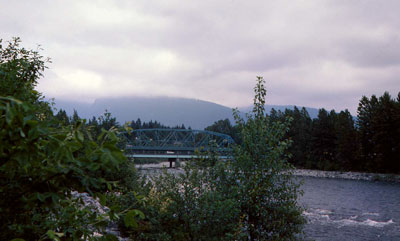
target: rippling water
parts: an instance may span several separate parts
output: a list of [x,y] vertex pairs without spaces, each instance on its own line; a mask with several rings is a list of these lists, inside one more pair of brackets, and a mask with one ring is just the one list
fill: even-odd
[[335,179],[303,177],[299,178],[305,182],[302,186],[304,194],[300,199],[300,203],[307,208],[304,214],[308,218],[308,223],[305,228],[306,236],[312,240],[340,241],[377,240],[400,240],[400,184],[395,184],[380,182],[375,182]]

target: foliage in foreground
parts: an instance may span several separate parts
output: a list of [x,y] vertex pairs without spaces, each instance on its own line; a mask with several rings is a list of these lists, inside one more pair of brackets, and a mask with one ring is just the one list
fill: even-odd
[[48,59],[44,59],[37,51],[29,50],[19,46],[21,42],[20,38],[15,38],[11,41],[7,43],[9,44],[5,46],[0,38],[0,78],[1,82],[0,87],[0,96],[11,96],[22,101],[32,103],[37,103],[41,98],[41,94],[33,88],[37,85],[37,81],[41,76],[46,67],[45,63],[50,61]]
[[1,231],[0,239],[5,240],[15,237],[19,237],[29,240],[47,238],[49,233],[55,232],[66,238],[79,239],[91,237],[94,230],[101,232],[105,224],[105,217],[81,205],[81,198],[72,195],[72,191],[85,192],[95,196],[94,190],[108,190],[112,184],[102,177],[97,177],[91,174],[100,170],[116,170],[125,159],[121,151],[115,147],[117,140],[116,136],[111,132],[104,132],[100,139],[96,142],[85,137],[80,125],[60,128],[54,128],[51,120],[38,120],[34,106],[9,98],[0,98],[0,137],[1,141],[0,152],[0,227]]
[[[123,190],[134,183],[134,171],[122,177],[119,168],[127,164],[126,159],[117,145],[116,129],[95,131],[78,118],[70,125],[53,116],[49,103],[42,100],[42,95],[34,89],[45,67],[45,61],[37,52],[24,49],[19,46],[20,41],[17,37],[4,48],[0,39],[0,231],[0,240],[10,240],[14,238],[29,240],[96,240],[115,240],[116,237],[105,233],[104,229],[108,222],[122,214],[130,227],[135,221],[135,214],[142,214],[137,210],[128,210],[118,213],[112,207],[108,213],[96,212],[92,207],[84,205],[83,197],[76,192],[86,192],[93,198],[98,197],[101,203],[105,203],[104,193],[114,188]],[[105,235],[95,237],[95,231]],[[115,182],[124,180],[119,185]]]

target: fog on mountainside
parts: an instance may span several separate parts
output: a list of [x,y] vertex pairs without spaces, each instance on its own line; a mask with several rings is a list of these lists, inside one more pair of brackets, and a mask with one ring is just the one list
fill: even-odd
[[[139,118],[144,121],[156,120],[161,123],[168,126],[174,126],[183,124],[194,129],[203,129],[217,121],[223,119],[228,119],[233,123],[232,109],[228,107],[206,101],[184,98],[162,97],[122,97],[118,98],[102,98],[98,99],[93,103],[86,103],[75,101],[56,100],[55,107],[58,109],[64,109],[69,115],[73,115],[73,110],[76,109],[80,117],[88,119],[93,117],[102,115],[106,110],[116,117],[117,121],[122,124],[128,121],[136,120]],[[293,105],[289,106],[275,105],[265,105],[268,112],[272,109],[284,111],[286,108],[293,109]],[[316,118],[318,114],[318,110],[313,108],[306,108],[312,118]],[[239,109],[242,113],[246,113],[250,111],[252,107],[247,107]]]

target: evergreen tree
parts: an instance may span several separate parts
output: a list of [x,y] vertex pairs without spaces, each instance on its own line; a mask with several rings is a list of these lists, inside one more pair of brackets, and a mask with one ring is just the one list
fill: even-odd
[[63,125],[69,125],[70,123],[69,117],[68,116],[65,110],[61,109],[60,109],[58,113],[55,116],[56,119],[60,121]]
[[241,141],[240,134],[237,126],[232,126],[232,125],[229,119],[224,119],[226,120],[219,120],[215,122],[210,126],[206,127],[205,130],[210,131],[226,134],[232,137],[237,144],[239,144]]
[[336,118],[336,114],[333,110],[329,113],[323,108],[319,110],[318,118],[313,120],[312,133],[312,144],[311,158],[312,162],[310,167],[325,170],[334,170],[338,168],[337,164],[335,162],[336,139],[336,135],[334,125],[334,119]]
[[117,122],[115,117],[112,117],[112,114],[106,110],[105,109],[105,113],[101,116],[98,119],[98,125],[100,129],[109,130],[113,127],[115,127],[119,126],[119,123]]
[[363,96],[359,103],[358,112],[358,120],[357,122],[360,134],[361,148],[362,159],[363,159],[365,164],[363,169],[371,169],[372,166],[374,166],[374,149],[375,145],[374,140],[375,132],[374,134],[376,128],[373,127],[373,122],[374,124],[373,118],[376,114],[377,107],[378,103],[378,100],[374,94],[369,100],[366,96]]
[[382,171],[387,172],[400,172],[400,159],[399,161],[400,154],[399,150],[396,150],[396,146],[400,142],[399,136],[394,135],[394,131],[399,128],[400,124],[398,117],[400,113],[396,113],[396,101],[392,99],[389,93],[385,92],[379,99],[379,106],[375,120],[376,132],[375,142],[377,143],[376,149],[378,154],[378,160],[381,164]]
[[[278,120],[282,121],[284,119],[284,115],[280,110],[276,111],[273,107],[270,112],[270,113],[269,117],[271,121],[278,121]],[[284,110],[287,111],[291,111],[288,109]],[[289,113],[284,113],[287,114],[291,114]]]
[[391,98],[391,96],[386,91],[382,96],[378,98],[374,95],[369,99],[367,97],[363,96],[359,103],[358,112],[358,125],[360,134],[362,158],[365,162],[366,169],[371,171],[386,172],[391,172],[400,173],[400,163],[397,156],[400,156],[399,145],[400,140],[398,135],[400,123],[399,98],[396,100]]
[[130,127],[135,130],[136,129],[140,129],[142,128],[142,124],[140,119],[139,117],[136,121],[132,121]]
[[292,157],[290,158],[290,162],[296,166],[301,167],[305,167],[307,162],[310,158],[311,144],[312,121],[307,111],[304,107],[300,110],[295,106],[293,111],[285,111],[285,114],[293,118],[293,121],[290,127],[289,131],[287,135],[293,142],[292,146],[289,148],[289,152],[292,153]]
[[358,137],[353,118],[349,111],[346,109],[345,111],[341,111],[336,117],[335,124],[336,141],[335,146],[336,146],[335,157],[335,161],[338,165],[341,170],[360,170],[360,165],[358,156],[359,146]]
[[81,119],[78,114],[77,110],[74,109],[72,117],[70,117],[70,121],[68,121],[72,124],[77,124],[75,123],[80,122]]

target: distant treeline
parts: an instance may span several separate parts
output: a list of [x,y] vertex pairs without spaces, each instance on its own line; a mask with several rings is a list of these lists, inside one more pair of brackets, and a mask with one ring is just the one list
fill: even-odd
[[[115,117],[113,117],[111,113],[106,110],[102,116],[98,117],[93,116],[87,123],[88,126],[90,126],[98,132],[100,132],[102,128],[108,131],[112,126],[119,127],[121,126],[117,121]],[[136,121],[132,120],[133,121],[127,123],[133,130],[138,129],[153,129],[157,128],[166,129],[186,129],[185,125],[177,125],[172,127],[164,125],[160,122],[151,120],[148,122],[142,122],[139,117]],[[76,123],[77,121],[81,120],[77,111],[75,109],[72,116],[68,116],[65,110],[61,109],[56,113],[55,118],[67,125]],[[191,127],[187,128],[191,130]]]
[[[353,117],[348,110],[337,113],[333,110],[329,112],[321,108],[317,118],[311,119],[306,109],[295,107],[293,111],[287,108],[284,112],[272,110],[269,116],[273,121],[282,121],[287,118],[292,118],[292,123],[287,135],[292,141],[290,162],[300,168],[305,168],[327,170],[358,171],[393,173],[400,173],[400,92],[395,100],[386,91],[381,97],[371,96],[372,98],[362,97],[359,104],[357,118]],[[205,129],[231,135],[237,143],[240,143],[238,127],[231,125],[229,119],[218,121]]]
[[[129,125],[132,129],[153,129],[157,128],[166,129],[186,129],[185,125],[183,124],[179,126],[179,125],[172,127],[164,125],[157,121],[153,121],[151,120],[148,122],[142,122],[140,118],[139,117],[136,121],[132,120]],[[189,129],[191,129],[190,126]]]

